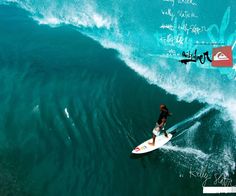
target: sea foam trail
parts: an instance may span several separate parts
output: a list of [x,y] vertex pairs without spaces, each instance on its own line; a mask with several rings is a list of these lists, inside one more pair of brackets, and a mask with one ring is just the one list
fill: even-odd
[[[205,152],[194,145],[194,139],[201,123],[197,121],[197,122],[187,129],[183,130],[177,137],[173,137],[170,143],[161,147],[160,150],[164,151],[168,151],[167,156],[171,157],[171,160],[175,162],[180,166],[189,170],[200,171],[204,170],[206,172],[210,175],[212,175],[215,173],[221,173],[225,176],[228,176],[235,171],[235,163],[232,148],[228,147],[224,148],[222,153],[209,153]],[[175,143],[179,143],[178,145]]]
[[209,158],[209,155],[208,155],[200,150],[189,147],[182,147],[169,145],[165,145],[162,147],[160,148],[165,150],[172,151],[173,151],[182,153],[195,156],[196,159],[205,159]]
[[208,106],[204,108],[199,111],[191,117],[188,118],[180,122],[169,128],[167,132],[171,133],[172,132],[176,130],[178,131],[176,132],[180,132],[177,129],[180,127],[182,127],[187,124],[191,122],[195,122],[196,121],[201,117],[206,114],[214,108],[213,106]]

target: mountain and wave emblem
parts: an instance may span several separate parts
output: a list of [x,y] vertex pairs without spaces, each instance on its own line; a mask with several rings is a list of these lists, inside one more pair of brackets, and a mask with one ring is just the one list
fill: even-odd
[[213,58],[215,62],[216,61],[229,60],[229,59],[223,52],[219,52],[215,54]]

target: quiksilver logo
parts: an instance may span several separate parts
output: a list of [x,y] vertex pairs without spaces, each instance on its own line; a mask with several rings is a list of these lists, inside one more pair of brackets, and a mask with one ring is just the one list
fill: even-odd
[[225,47],[213,48],[212,55],[212,66],[233,66],[232,57],[232,50],[231,46],[223,46]]

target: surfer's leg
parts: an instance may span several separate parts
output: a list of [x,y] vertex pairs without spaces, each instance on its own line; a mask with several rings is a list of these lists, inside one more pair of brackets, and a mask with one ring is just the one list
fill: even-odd
[[155,145],[155,144],[156,135],[157,137],[160,133],[160,128],[159,127],[155,127],[153,130],[153,137],[152,138],[153,142],[151,142],[153,143],[149,142],[150,145]]
[[168,135],[164,127],[166,124],[166,122],[161,129],[163,132],[166,138],[167,137],[168,139]]
[[163,130],[165,137],[169,138],[168,137],[168,135],[166,131],[164,130]]
[[153,133],[153,145],[155,145],[156,134],[155,136]]
[[154,141],[147,143],[150,145],[154,145],[155,143],[156,136],[157,135],[153,134],[152,139]]

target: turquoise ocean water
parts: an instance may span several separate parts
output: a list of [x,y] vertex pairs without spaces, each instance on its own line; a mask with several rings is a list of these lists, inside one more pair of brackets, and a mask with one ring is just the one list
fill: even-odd
[[[209,63],[184,65],[178,62],[179,56],[166,56],[168,52],[180,53],[184,50],[193,50],[197,48],[199,52],[212,49],[212,45],[197,45],[196,41],[216,42],[231,46],[236,39],[235,28],[235,7],[232,0],[226,0],[222,6],[218,0],[213,6],[211,1],[200,1],[194,1],[197,5],[182,4],[177,1],[150,1],[146,2],[136,1],[18,1],[0,1],[0,113],[0,195],[27,195],[31,196],[54,195],[68,196],[81,195],[158,195],[163,196],[202,195],[202,184],[207,177],[206,185],[214,185],[217,177],[226,179],[232,185],[236,184],[235,168],[236,154],[235,136],[236,128],[235,70],[231,68],[212,68]],[[167,125],[168,131],[176,131],[175,137],[162,149],[141,157],[135,157],[130,155],[133,148],[151,136],[151,131],[157,119],[160,103],[165,103],[173,114]],[[174,10],[183,10],[192,11],[199,17],[186,20],[188,25],[203,26],[206,31],[198,34],[177,30],[171,32],[172,42],[162,41],[169,31],[159,28],[168,18],[160,12],[170,8]],[[187,38],[183,43],[177,42],[176,35]],[[184,21],[179,17],[175,17],[172,22],[176,24]],[[216,184],[222,185],[219,179]]]

